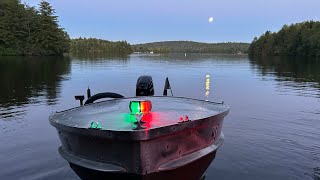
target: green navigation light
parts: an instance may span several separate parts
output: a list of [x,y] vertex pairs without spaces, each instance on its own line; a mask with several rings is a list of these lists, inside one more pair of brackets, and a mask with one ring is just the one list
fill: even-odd
[[134,114],[140,114],[141,113],[140,106],[140,102],[138,101],[131,101],[129,106],[130,108],[131,113]]

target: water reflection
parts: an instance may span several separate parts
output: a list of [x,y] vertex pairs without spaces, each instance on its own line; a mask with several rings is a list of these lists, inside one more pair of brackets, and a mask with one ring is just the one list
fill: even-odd
[[206,74],[205,88],[206,90],[205,95],[207,102],[209,100],[210,88],[210,75],[208,74]]
[[49,105],[55,104],[60,92],[60,83],[70,72],[70,61],[68,58],[46,57],[0,57],[0,79],[1,83],[0,94],[0,119],[5,118],[12,117],[16,115],[22,115],[24,111],[23,109],[17,109],[17,108],[26,104],[31,104],[38,103],[42,101],[46,102]]
[[251,68],[254,70],[258,70],[259,75],[266,77],[266,78],[270,76],[275,77],[275,79],[278,83],[279,91],[286,93],[289,92],[286,88],[290,88],[290,92],[295,91],[298,95],[316,97],[320,98],[320,59],[311,58],[291,57],[250,57]]
[[318,167],[316,168],[314,168],[314,180],[320,180],[320,168]]
[[117,61],[122,60],[126,61],[127,59],[128,61],[129,55],[123,54],[115,54],[97,53],[75,53],[77,54],[72,54],[70,55],[71,59],[84,60],[84,61],[89,60],[97,61],[104,60],[115,60]]

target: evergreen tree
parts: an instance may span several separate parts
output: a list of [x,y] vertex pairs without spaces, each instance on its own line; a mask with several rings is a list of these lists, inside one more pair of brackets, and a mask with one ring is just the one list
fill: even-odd
[[24,35],[23,29],[20,25],[22,21],[21,18],[24,17],[24,7],[20,2],[19,0],[5,0],[0,2],[0,53],[6,53],[10,55],[18,54],[21,50],[20,43],[21,45],[23,35]]
[[54,10],[47,1],[41,1],[39,11],[33,7],[22,4],[20,0],[0,0],[0,55],[61,55],[69,50],[69,36],[63,29],[59,27],[57,16],[54,15]]
[[275,56],[279,55],[284,56],[320,56],[320,22],[312,21],[305,21],[307,22],[298,23],[290,25],[284,25],[280,31],[276,33],[271,33],[269,30],[258,39],[254,39],[249,48],[249,55],[268,55]]
[[58,22],[58,17],[54,15],[55,13],[54,9],[52,7],[49,3],[45,1],[41,1],[39,9],[39,21],[36,35],[35,40],[39,46],[40,51],[39,53],[41,54],[52,55],[62,54],[69,51],[69,37],[66,32],[65,32],[59,27]]
[[26,5],[26,14],[23,19],[22,22],[21,26],[23,27],[25,34],[24,40],[21,45],[23,48],[23,52],[19,53],[21,54],[26,55],[36,55],[37,51],[38,53],[38,46],[36,40],[35,40],[38,28],[39,21],[38,12],[34,7],[31,7]]

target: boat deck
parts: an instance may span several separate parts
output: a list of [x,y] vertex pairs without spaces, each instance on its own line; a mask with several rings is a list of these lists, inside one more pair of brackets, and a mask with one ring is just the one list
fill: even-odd
[[214,116],[223,112],[227,111],[229,107],[223,104],[186,98],[172,97],[139,97],[118,99],[114,99],[82,106],[64,111],[56,113],[50,117],[51,121],[66,126],[80,128],[90,128],[92,122],[97,122],[101,125],[101,130],[122,131],[133,131],[133,128],[137,125],[133,124],[136,120],[135,116],[131,114],[129,107],[130,101],[145,100],[150,100],[152,104],[152,109],[150,113],[143,116],[142,120],[146,122],[144,125],[147,129],[155,129],[161,127],[173,125],[178,123],[181,116],[187,115],[189,119],[193,121]]

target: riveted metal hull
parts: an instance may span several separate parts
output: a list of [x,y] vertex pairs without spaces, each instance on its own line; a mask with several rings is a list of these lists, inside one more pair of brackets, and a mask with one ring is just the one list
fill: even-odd
[[98,179],[119,179],[142,180],[174,180],[178,179],[191,180],[198,180],[204,178],[204,173],[215,157],[216,151],[208,154],[185,166],[170,170],[165,171],[161,171],[145,175],[140,175],[127,173],[111,172],[105,173],[107,172],[98,171],[86,168],[70,163],[70,167],[75,171],[80,178],[85,180]]
[[208,167],[214,158],[218,148],[222,145],[224,137],[221,131],[224,118],[228,112],[228,107],[226,110],[211,116],[200,119],[180,123],[176,123],[165,126],[152,129],[147,129],[127,131],[123,131],[87,129],[68,126],[52,121],[49,122],[57,128],[62,145],[59,149],[60,155],[69,162],[71,167],[82,179],[131,177],[129,179],[177,179],[199,179]]

